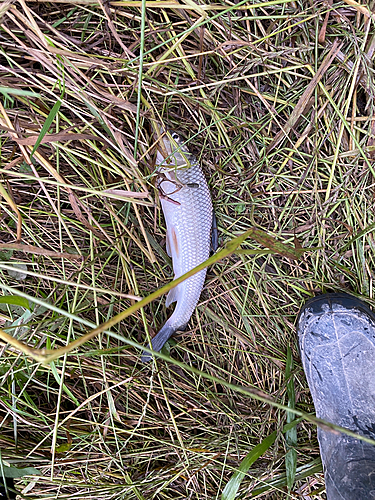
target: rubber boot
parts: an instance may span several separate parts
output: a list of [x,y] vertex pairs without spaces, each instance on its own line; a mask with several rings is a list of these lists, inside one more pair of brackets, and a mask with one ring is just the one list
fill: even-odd
[[[366,304],[357,298],[344,293],[320,295],[308,301],[302,309],[297,320],[297,327],[301,357],[307,380],[313,399],[317,417],[346,428],[375,440],[375,316]],[[318,437],[325,476],[327,500],[368,500],[375,499],[375,446],[349,436],[343,433],[318,427]]]
[[[17,495],[17,491],[14,488],[14,483],[13,478],[3,478],[1,475],[1,471],[0,473],[0,499],[5,500],[15,500]],[[4,483],[4,479],[6,483],[6,487],[5,489]]]

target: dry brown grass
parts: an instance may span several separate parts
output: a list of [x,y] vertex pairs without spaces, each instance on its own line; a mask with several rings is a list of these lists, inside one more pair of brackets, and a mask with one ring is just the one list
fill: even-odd
[[[140,351],[120,339],[128,338],[144,345],[147,331],[157,330],[167,316],[162,298],[113,328],[115,336],[102,335],[46,368],[4,345],[0,362],[0,446],[3,460],[11,465],[36,467],[42,475],[17,480],[26,498],[139,499],[220,499],[224,487],[249,450],[276,430],[277,440],[251,467],[241,485],[238,498],[306,498],[325,498],[315,426],[302,419],[297,427],[297,480],[288,494],[285,477],[285,412],[271,403],[288,404],[285,378],[287,347],[292,349],[297,410],[314,412],[300,362],[294,324],[299,307],[315,292],[343,289],[365,296],[373,305],[374,149],[373,71],[374,29],[367,10],[342,3],[275,1],[253,4],[248,1],[187,2],[143,2],[115,1],[0,2],[1,187],[0,210],[0,286],[5,294],[29,296],[34,308],[0,304],[0,322],[11,333],[34,347],[61,346],[82,335],[90,324],[102,323],[171,279],[172,271],[164,249],[165,228],[154,186],[153,130],[160,123],[181,133],[201,162],[209,181],[219,225],[221,244],[251,227],[258,227],[289,244],[318,249],[307,253],[298,261],[270,253],[250,239],[241,248],[260,251],[257,255],[236,254],[211,267],[200,303],[187,329],[170,354],[204,375],[159,360],[155,366],[140,364]],[[19,282],[5,270],[17,263],[27,264],[28,277]],[[262,402],[242,393],[224,383],[250,388],[265,396]],[[32,149],[47,120],[42,142],[32,155]],[[127,193],[105,193],[116,188]],[[22,315],[23,325],[14,323]]]

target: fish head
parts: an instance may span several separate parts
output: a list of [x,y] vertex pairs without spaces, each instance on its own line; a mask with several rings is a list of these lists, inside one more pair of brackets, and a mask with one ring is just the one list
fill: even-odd
[[185,145],[184,140],[176,133],[172,131],[168,131],[163,134],[158,146],[156,162],[158,169],[174,169],[189,168],[191,162],[194,158]]

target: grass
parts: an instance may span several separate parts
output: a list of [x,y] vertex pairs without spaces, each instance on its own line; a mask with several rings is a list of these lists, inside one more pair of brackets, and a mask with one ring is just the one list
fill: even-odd
[[159,360],[153,365],[143,365],[134,343],[143,345],[168,317],[163,297],[155,300],[111,328],[111,335],[103,333],[46,366],[2,342],[0,362],[0,451],[5,466],[36,468],[35,474],[16,479],[17,488],[29,499],[225,499],[226,491],[236,498],[325,498],[315,424],[284,409],[314,413],[297,348],[295,322],[299,307],[316,292],[346,289],[373,304],[374,238],[374,88],[371,61],[374,49],[373,21],[366,7],[346,2],[329,4],[278,0],[253,4],[246,0],[238,3],[120,1],[28,2],[20,1],[0,4],[0,286],[3,296],[18,296],[0,303],[0,327],[32,348],[61,348],[133,305],[173,279],[170,261],[165,252],[165,227],[154,185],[154,129],[162,124],[183,136],[202,164],[211,188],[222,246],[250,228],[260,229],[292,248],[311,248],[296,260],[261,240],[247,239],[239,251],[210,266],[203,295],[186,332],[170,343],[171,355],[178,363]]

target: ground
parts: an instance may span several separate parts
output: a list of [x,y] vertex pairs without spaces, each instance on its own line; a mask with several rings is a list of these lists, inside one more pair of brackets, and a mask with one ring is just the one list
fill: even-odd
[[[372,280],[374,265],[374,93],[372,60],[375,44],[372,12],[352,0],[319,2],[279,0],[260,3],[219,1],[42,1],[6,1],[0,4],[0,289],[1,356],[0,361],[0,449],[5,473],[23,476],[14,482],[26,499],[242,499],[326,498],[314,420],[314,409],[299,357],[295,325],[300,306],[317,292],[346,290],[374,305]],[[135,304],[173,279],[171,263],[165,252],[165,226],[155,185],[155,134],[160,126],[179,132],[200,162],[208,180],[218,222],[220,249],[249,229],[254,230],[235,252],[210,265],[202,297],[186,331],[168,343],[172,360],[141,364],[141,348],[169,315],[162,295],[138,310]],[[46,363],[38,349],[60,349],[107,321],[96,336]],[[4,332],[25,344],[16,345]]]

